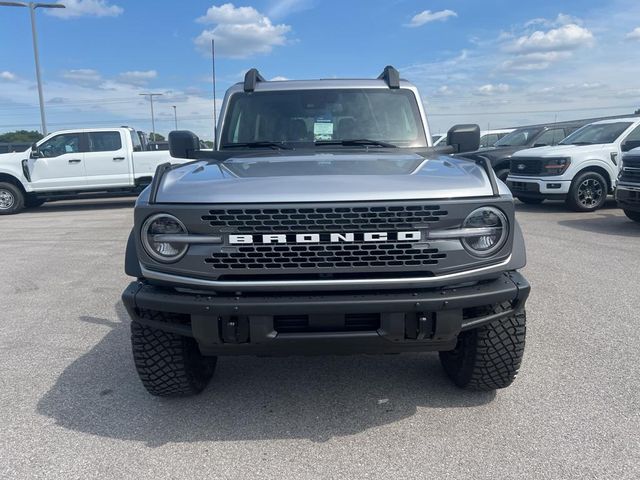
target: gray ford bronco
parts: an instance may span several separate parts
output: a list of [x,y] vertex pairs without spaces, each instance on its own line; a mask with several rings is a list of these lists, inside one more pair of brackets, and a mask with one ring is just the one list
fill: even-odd
[[135,278],[122,295],[131,319],[133,358],[143,384],[152,395],[166,396],[199,394],[214,374],[217,355],[279,355],[391,353],[438,351],[446,374],[461,388],[489,391],[511,385],[520,367],[525,341],[525,302],[531,287],[517,271],[525,265],[525,248],[510,192],[495,176],[487,160],[458,158],[453,154],[477,150],[479,141],[478,125],[458,125],[449,130],[447,146],[432,148],[430,131],[417,89],[389,66],[376,80],[265,81],[255,68],[226,92],[214,151],[199,150],[199,139],[187,130],[169,133],[171,156],[193,159],[189,164],[159,166],[151,185],[138,198],[126,254],[126,273]]

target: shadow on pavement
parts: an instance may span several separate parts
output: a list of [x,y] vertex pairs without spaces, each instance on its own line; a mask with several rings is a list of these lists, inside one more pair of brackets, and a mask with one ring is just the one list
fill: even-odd
[[[515,199],[515,204],[516,212],[520,211],[527,212],[538,212],[561,213],[578,213],[573,211],[562,201],[546,200],[541,204],[537,205],[527,204]],[[611,196],[606,202],[604,206],[598,211],[600,212],[610,210],[619,210],[616,201]],[[589,215],[589,213],[585,213],[585,215]]]
[[98,210],[126,208],[133,208],[137,197],[132,196],[124,198],[121,197],[108,199],[70,200],[49,202],[45,203],[41,206],[27,209],[26,212],[41,213],[69,212],[76,211]]
[[178,399],[158,399],[146,393],[139,381],[132,362],[129,339],[129,320],[121,303],[116,305],[118,321],[82,316],[81,321],[112,327],[109,333],[88,352],[69,365],[53,386],[39,401],[36,411],[55,420],[56,424],[68,429],[110,438],[140,441],[150,446],[158,446],[172,442],[221,441],[304,438],[321,443],[335,437],[350,435],[413,416],[418,408],[453,408],[478,406],[491,402],[496,394],[466,392],[453,386],[442,371],[436,354],[411,354],[388,356],[347,356],[268,358],[244,357],[226,357],[219,360],[217,370],[209,387],[200,396]]
[[636,237],[640,237],[640,224],[629,219],[624,215],[617,215],[600,210],[589,214],[585,214],[585,218],[564,220],[557,221],[559,225],[591,233],[597,233],[615,236]]

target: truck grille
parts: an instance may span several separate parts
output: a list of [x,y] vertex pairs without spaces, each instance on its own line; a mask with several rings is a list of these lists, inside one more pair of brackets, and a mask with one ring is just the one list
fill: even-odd
[[390,205],[386,206],[320,207],[313,208],[248,209],[221,209],[211,210],[200,218],[221,232],[254,233],[254,234],[294,232],[299,233],[313,232],[317,233],[340,230],[345,231],[373,231],[378,230],[391,231],[412,228],[422,225],[437,222],[448,213],[437,205]]
[[515,158],[511,160],[510,167],[510,173],[514,175],[537,175],[543,172],[542,171],[543,163],[541,159],[531,158]]
[[437,265],[440,259],[446,258],[446,254],[434,248],[421,249],[410,243],[387,242],[383,244],[350,244],[278,245],[241,246],[234,252],[215,252],[204,261],[217,270],[312,269],[328,269],[332,271],[343,269],[381,267],[416,267]]
[[640,157],[633,157],[625,156],[623,166],[622,173],[619,180],[622,182],[640,183]]

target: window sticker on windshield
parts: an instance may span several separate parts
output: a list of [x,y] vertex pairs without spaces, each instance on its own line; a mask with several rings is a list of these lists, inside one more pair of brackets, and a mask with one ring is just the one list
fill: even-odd
[[322,140],[331,140],[333,136],[334,128],[333,122],[329,119],[317,118],[314,123],[314,129],[313,129],[315,141]]

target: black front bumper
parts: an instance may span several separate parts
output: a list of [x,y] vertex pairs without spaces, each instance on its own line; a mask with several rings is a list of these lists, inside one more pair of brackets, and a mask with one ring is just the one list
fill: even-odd
[[541,193],[539,183],[508,180],[506,183],[515,198],[532,198],[537,199],[560,200],[566,198],[566,194],[557,194]]
[[459,333],[522,311],[530,289],[526,280],[517,272],[508,272],[495,279],[470,286],[398,292],[374,293],[351,292],[347,293],[224,296],[182,292],[141,282],[132,282],[123,293],[122,299],[132,319],[151,327],[195,338],[204,355],[235,355],[242,354],[265,355],[366,353],[395,353],[413,351],[449,350],[454,347]]
[[640,185],[631,185],[619,184],[616,189],[615,196],[619,207],[625,210],[634,211],[640,211]]

